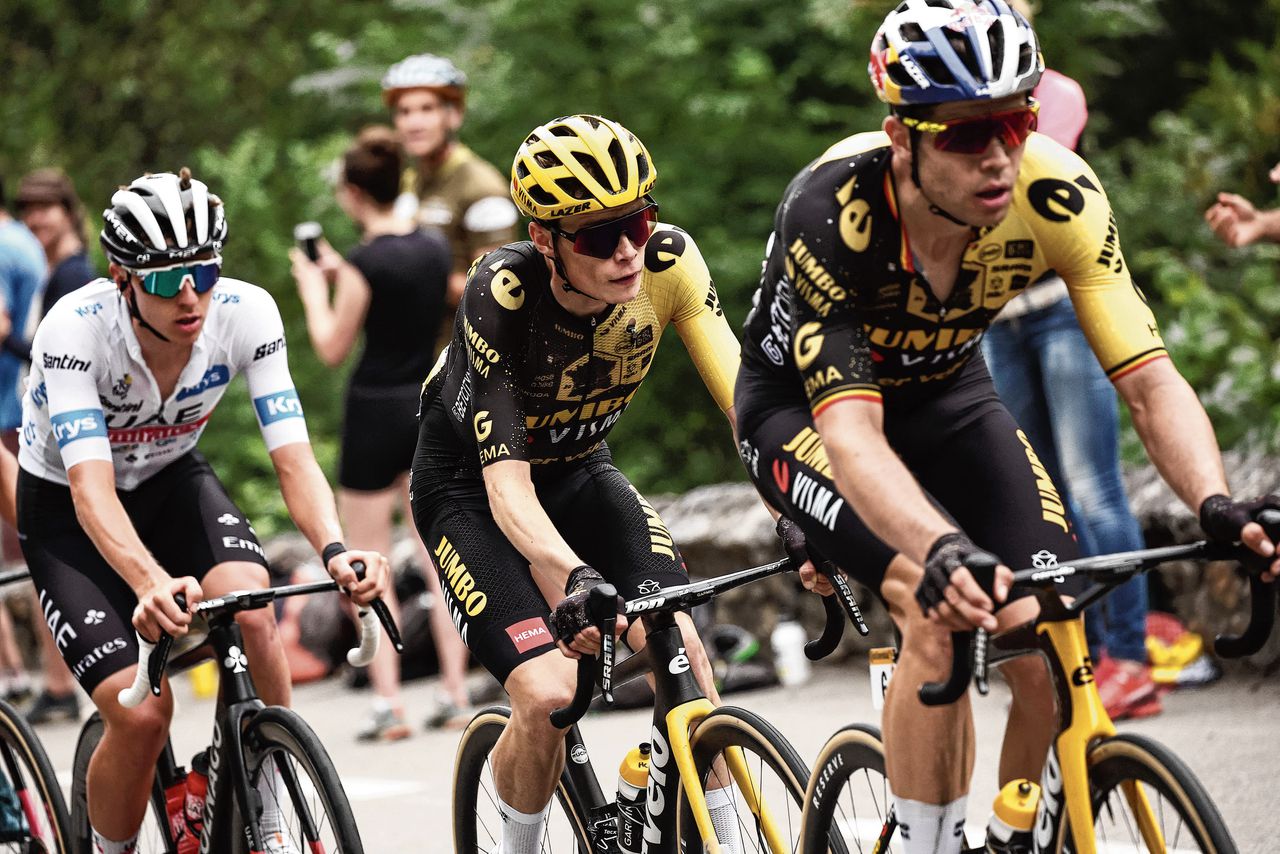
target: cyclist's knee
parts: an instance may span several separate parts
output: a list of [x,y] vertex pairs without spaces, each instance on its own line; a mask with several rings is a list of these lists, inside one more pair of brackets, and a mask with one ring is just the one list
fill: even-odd
[[240,613],[236,617],[247,645],[255,645],[275,643],[277,639],[277,623],[272,608],[263,608]]
[[126,709],[115,702],[113,697],[111,702],[100,703],[98,707],[108,731],[116,733],[140,750],[151,748],[158,750],[168,736],[172,714],[172,703],[166,698],[148,697],[143,703],[132,709]]
[[1055,695],[1047,667],[1044,661],[1036,655],[1011,660],[1001,665],[1001,673],[1009,684],[1014,703],[1029,710],[1046,711],[1051,714],[1056,706]]
[[514,670],[504,684],[512,702],[513,715],[537,727],[544,725],[551,729],[549,715],[553,710],[571,705],[576,685],[576,662],[566,658],[557,650],[523,663]]

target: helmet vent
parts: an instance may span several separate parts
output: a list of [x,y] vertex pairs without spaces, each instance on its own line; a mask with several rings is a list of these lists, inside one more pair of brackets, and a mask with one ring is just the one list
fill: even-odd
[[[943,61],[939,57],[924,56],[917,58],[917,62],[931,80],[940,85],[951,85],[956,82],[952,74]],[[897,69],[896,63],[892,68]]]
[[621,143],[616,137],[610,141],[607,151],[614,165],[614,170],[618,177],[618,190],[629,186],[629,165],[623,151]]
[[1018,69],[1017,74],[1021,76],[1028,74],[1032,69],[1034,61],[1034,53],[1030,45],[1024,44],[1020,47],[1019,54]]
[[[579,165],[594,181],[602,186],[607,186],[608,183],[598,163],[590,156],[582,152],[575,152],[572,154]],[[585,198],[588,196],[575,196],[575,198]]]
[[590,200],[592,195],[581,181],[576,178],[570,177],[566,177],[557,182],[561,190],[569,196],[577,200]]
[[910,42],[925,42],[926,38],[922,29],[918,24],[911,22],[903,24],[900,28],[900,34],[903,39]]
[[[890,79],[896,84],[901,87],[909,87],[917,85],[908,72],[904,69],[900,63],[894,63],[886,67],[886,71]],[[936,78],[932,73],[930,76]]]
[[998,74],[1003,65],[1005,46],[1004,28],[997,26],[992,26],[988,32],[988,39],[990,47],[992,67]]

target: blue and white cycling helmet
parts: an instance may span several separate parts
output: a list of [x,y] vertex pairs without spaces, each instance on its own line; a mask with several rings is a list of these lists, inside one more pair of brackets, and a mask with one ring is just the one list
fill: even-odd
[[1036,36],[1029,22],[1003,0],[904,0],[888,14],[872,41],[868,70],[879,99],[894,108],[958,101],[994,100],[1033,90],[1045,67]]

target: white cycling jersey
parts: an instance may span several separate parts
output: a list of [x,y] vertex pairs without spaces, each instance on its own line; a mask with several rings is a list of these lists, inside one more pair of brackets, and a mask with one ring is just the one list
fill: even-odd
[[243,371],[268,451],[308,439],[302,408],[289,373],[282,320],[271,294],[252,284],[224,277],[214,287],[203,327],[170,397],[161,401],[157,384],[143,357],[126,304],[113,281],[99,278],[58,301],[39,325],[32,347],[32,366],[23,400],[23,424],[19,452],[19,465],[34,476],[67,485],[67,469],[87,459],[113,462],[117,488],[130,491],[194,448],[212,412],[234,375]]

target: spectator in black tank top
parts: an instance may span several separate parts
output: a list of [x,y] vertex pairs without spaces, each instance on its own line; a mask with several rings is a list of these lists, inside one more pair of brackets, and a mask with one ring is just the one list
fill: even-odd
[[[313,349],[326,365],[337,366],[350,354],[363,328],[365,342],[347,390],[339,471],[338,507],[350,546],[391,550],[392,521],[398,504],[407,515],[407,479],[417,438],[417,408],[421,385],[431,367],[430,341],[443,315],[451,259],[447,243],[438,231],[421,230],[412,220],[395,214],[393,207],[400,188],[401,154],[392,129],[374,126],[363,131],[344,157],[337,200],[362,232],[362,242],[344,259],[321,239],[317,264],[295,248],[290,255]],[[410,734],[400,699],[399,663],[393,649],[385,644],[369,670],[376,697],[371,719],[357,735],[366,740],[404,738]],[[431,626],[442,672],[443,706],[461,711],[469,706],[465,685],[466,650],[443,609],[433,608]],[[436,602],[443,601],[427,552],[418,541],[420,563]]]

